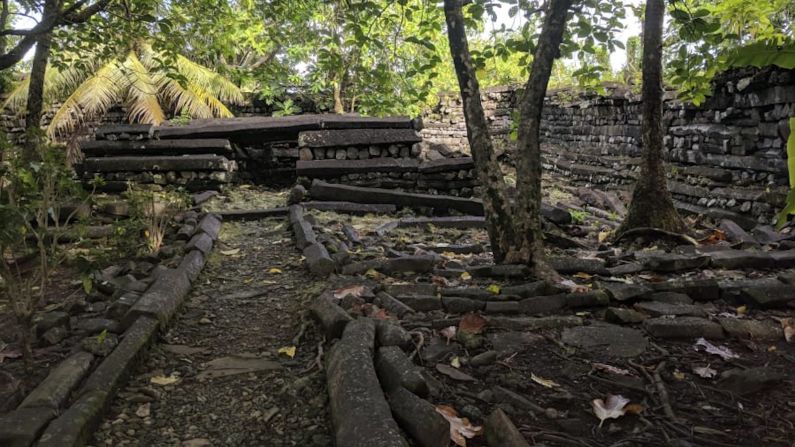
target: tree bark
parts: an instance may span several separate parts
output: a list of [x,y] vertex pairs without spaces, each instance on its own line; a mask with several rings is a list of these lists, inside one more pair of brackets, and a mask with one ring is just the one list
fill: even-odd
[[518,105],[520,120],[516,155],[517,171],[517,195],[515,209],[516,242],[506,257],[506,262],[527,264],[533,266],[537,273],[547,276],[555,273],[544,262],[542,240],[543,242],[540,213],[541,201],[541,178],[542,174],[540,140],[540,128],[543,105],[554,62],[558,56],[572,0],[552,0],[549,5],[534,56],[530,75]]
[[[42,137],[41,122],[43,111],[45,78],[52,40],[52,33],[46,33],[39,36],[35,52],[32,63],[30,77],[26,110],[25,133],[24,158],[27,160],[32,160],[36,158],[36,151]],[[56,2],[52,0],[48,0],[45,6],[44,16],[48,13],[48,5]]]
[[685,226],[674,205],[667,184],[663,159],[663,98],[662,75],[662,52],[663,48],[662,35],[665,11],[665,0],[647,0],[644,20],[642,72],[643,76],[642,95],[642,143],[644,149],[640,176],[634,190],[628,214],[616,234],[620,234],[633,228],[650,227],[677,232],[683,231]]
[[481,100],[481,94],[469,50],[462,10],[463,0],[444,0],[444,9],[447,25],[449,42],[462,99],[468,140],[478,180],[482,188],[482,196],[489,235],[495,262],[504,262],[506,253],[514,242],[513,226],[505,194],[505,182],[494,152],[491,138]]

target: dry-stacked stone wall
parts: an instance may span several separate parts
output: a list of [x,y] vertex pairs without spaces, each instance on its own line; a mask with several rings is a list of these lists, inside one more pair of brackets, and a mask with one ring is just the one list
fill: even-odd
[[[789,135],[788,119],[795,114],[795,71],[770,67],[763,69],[737,69],[715,77],[713,94],[705,103],[699,106],[677,100],[673,91],[666,94],[664,124],[666,129],[665,154],[669,169],[669,187],[680,208],[695,212],[724,210],[767,222],[782,204],[787,191],[786,142]],[[542,126],[545,167],[585,184],[613,188],[629,189],[639,175],[639,156],[641,152],[640,97],[628,89],[612,86],[603,96],[566,90],[550,91],[545,104]],[[444,95],[436,107],[425,115],[423,137],[429,144],[444,145],[446,151],[467,153],[466,130],[460,100],[456,95]],[[498,149],[506,152],[510,161],[511,139],[518,88],[492,88],[483,92],[484,106]]]

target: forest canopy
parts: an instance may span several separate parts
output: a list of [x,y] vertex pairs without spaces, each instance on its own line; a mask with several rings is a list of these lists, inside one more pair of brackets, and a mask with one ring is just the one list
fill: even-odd
[[[413,115],[434,102],[437,92],[457,90],[440,4],[426,0],[307,0],[173,1],[95,1],[101,8],[81,21],[63,19],[53,30],[49,65],[62,72],[84,73],[115,60],[122,66],[132,50],[139,51],[143,43],[157,56],[147,59],[147,69],[183,85],[187,78],[183,69],[186,60],[226,78],[244,93],[269,104],[279,114],[297,114],[301,104],[313,103],[321,110],[379,115],[400,113]],[[751,44],[788,45],[792,36],[793,0],[751,1],[678,0],[667,3],[670,19],[666,21],[665,82],[688,98],[700,102],[708,95],[710,78],[730,64],[732,50]],[[636,2],[606,1],[574,11],[550,81],[550,87],[571,86],[598,88],[604,80],[639,86],[640,44],[642,7]],[[477,0],[464,7],[472,54],[483,87],[521,83],[526,79],[540,25],[540,5],[524,0]],[[39,26],[46,2],[6,1],[0,18],[4,30],[0,49],[9,54],[27,38],[25,31]],[[27,55],[3,72],[3,88],[8,94],[30,71],[32,47],[22,45]],[[77,86],[63,82],[46,90],[45,102],[65,101]],[[610,53],[626,53],[624,64],[611,66]],[[165,101],[167,115],[180,115],[173,101]],[[65,11],[85,2],[61,2]],[[71,84],[86,80],[76,75]],[[139,119],[152,113],[137,113]],[[632,36],[622,29],[636,30]]]

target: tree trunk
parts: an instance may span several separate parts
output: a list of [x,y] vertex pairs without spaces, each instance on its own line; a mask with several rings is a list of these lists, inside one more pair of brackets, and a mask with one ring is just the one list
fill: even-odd
[[644,150],[640,176],[634,190],[628,214],[617,234],[639,227],[651,227],[677,232],[683,231],[685,226],[674,206],[672,198],[668,190],[663,159],[663,99],[662,76],[662,34],[665,10],[665,0],[647,0],[644,23],[642,72],[643,76],[642,95],[642,142]]
[[[5,30],[8,26],[8,21],[10,13],[10,9],[9,0],[2,0],[2,10],[0,10],[0,29]],[[0,54],[5,54],[7,49],[8,36],[2,35],[0,38]]]
[[543,260],[542,233],[540,213],[541,201],[541,179],[542,173],[540,139],[540,126],[544,99],[555,59],[559,56],[559,51],[566,25],[568,12],[573,0],[552,0],[548,7],[543,26],[535,52],[530,75],[518,104],[519,114],[518,138],[516,155],[517,179],[517,196],[515,206],[515,221],[516,241],[505,259],[510,263],[523,263],[534,266],[537,273],[547,275],[554,274]]
[[37,43],[35,53],[32,61],[28,94],[26,111],[24,156],[26,160],[32,160],[36,158],[36,150],[41,141],[43,134],[41,127],[41,120],[43,112],[44,94],[44,86],[47,67],[50,52],[52,37],[52,33],[45,33],[40,36]]
[[341,78],[339,81],[335,81],[333,85],[334,113],[341,114],[345,113],[343,100],[342,97],[342,83]]
[[513,226],[505,195],[505,181],[493,151],[493,146],[481,100],[479,87],[469,50],[462,11],[463,0],[444,0],[444,9],[447,25],[449,42],[462,99],[468,140],[478,180],[482,188],[482,194],[488,230],[495,262],[504,262],[505,254],[514,242]]

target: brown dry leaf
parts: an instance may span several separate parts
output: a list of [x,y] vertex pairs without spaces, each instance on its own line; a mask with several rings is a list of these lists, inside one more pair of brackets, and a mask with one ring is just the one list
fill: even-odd
[[220,253],[226,256],[232,256],[237,254],[241,251],[240,248],[233,248],[235,249],[224,250],[220,251]]
[[450,287],[450,282],[444,277],[435,275],[431,277],[431,282],[435,285],[442,287]]
[[747,306],[743,305],[736,308],[736,313],[739,315],[743,315],[747,314]]
[[151,404],[149,403],[144,403],[139,406],[135,413],[138,417],[145,418],[150,416],[151,412]]
[[723,231],[715,229],[711,235],[699,241],[698,242],[702,245],[713,245],[718,243],[727,239],[727,234]]
[[599,243],[603,243],[604,241],[608,239],[608,238],[611,234],[611,232],[605,231],[597,233],[599,234],[597,238]]
[[451,340],[451,339],[455,338],[457,330],[458,329],[454,326],[450,326],[440,330],[440,334],[443,335],[446,339],[448,346]]
[[482,434],[483,429],[479,426],[473,426],[467,418],[460,418],[456,410],[452,407],[445,405],[436,405],[436,411],[444,417],[450,423],[450,437],[453,442],[460,447],[466,447],[466,439],[471,439]]
[[154,384],[163,386],[175,384],[179,382],[180,378],[173,374],[169,376],[162,376],[164,375],[156,376],[150,378],[150,382]]
[[481,333],[487,324],[488,322],[486,319],[478,314],[470,313],[463,316],[459,324],[458,329],[460,331],[470,333]]
[[356,297],[361,297],[365,292],[367,288],[363,285],[349,285],[335,290],[334,295],[334,299],[341,299],[349,295]]
[[592,406],[594,413],[600,420],[599,426],[601,427],[606,419],[615,419],[623,416],[626,412],[625,408],[630,401],[630,400],[620,395],[608,395],[606,402],[601,399],[594,399],[592,402]]
[[675,370],[672,374],[675,379],[680,380],[680,381],[685,379],[686,377],[686,375],[682,372],[678,370]]
[[378,309],[373,311],[370,315],[371,318],[374,318],[380,320],[387,320],[391,318],[390,316],[385,309],[381,308],[376,308]]
[[624,410],[626,414],[633,414],[638,415],[642,413],[646,409],[643,405],[635,403],[625,405]]
[[531,378],[534,382],[547,388],[553,388],[560,387],[560,385],[554,381],[550,379],[546,379],[536,375],[533,373],[531,373]]

